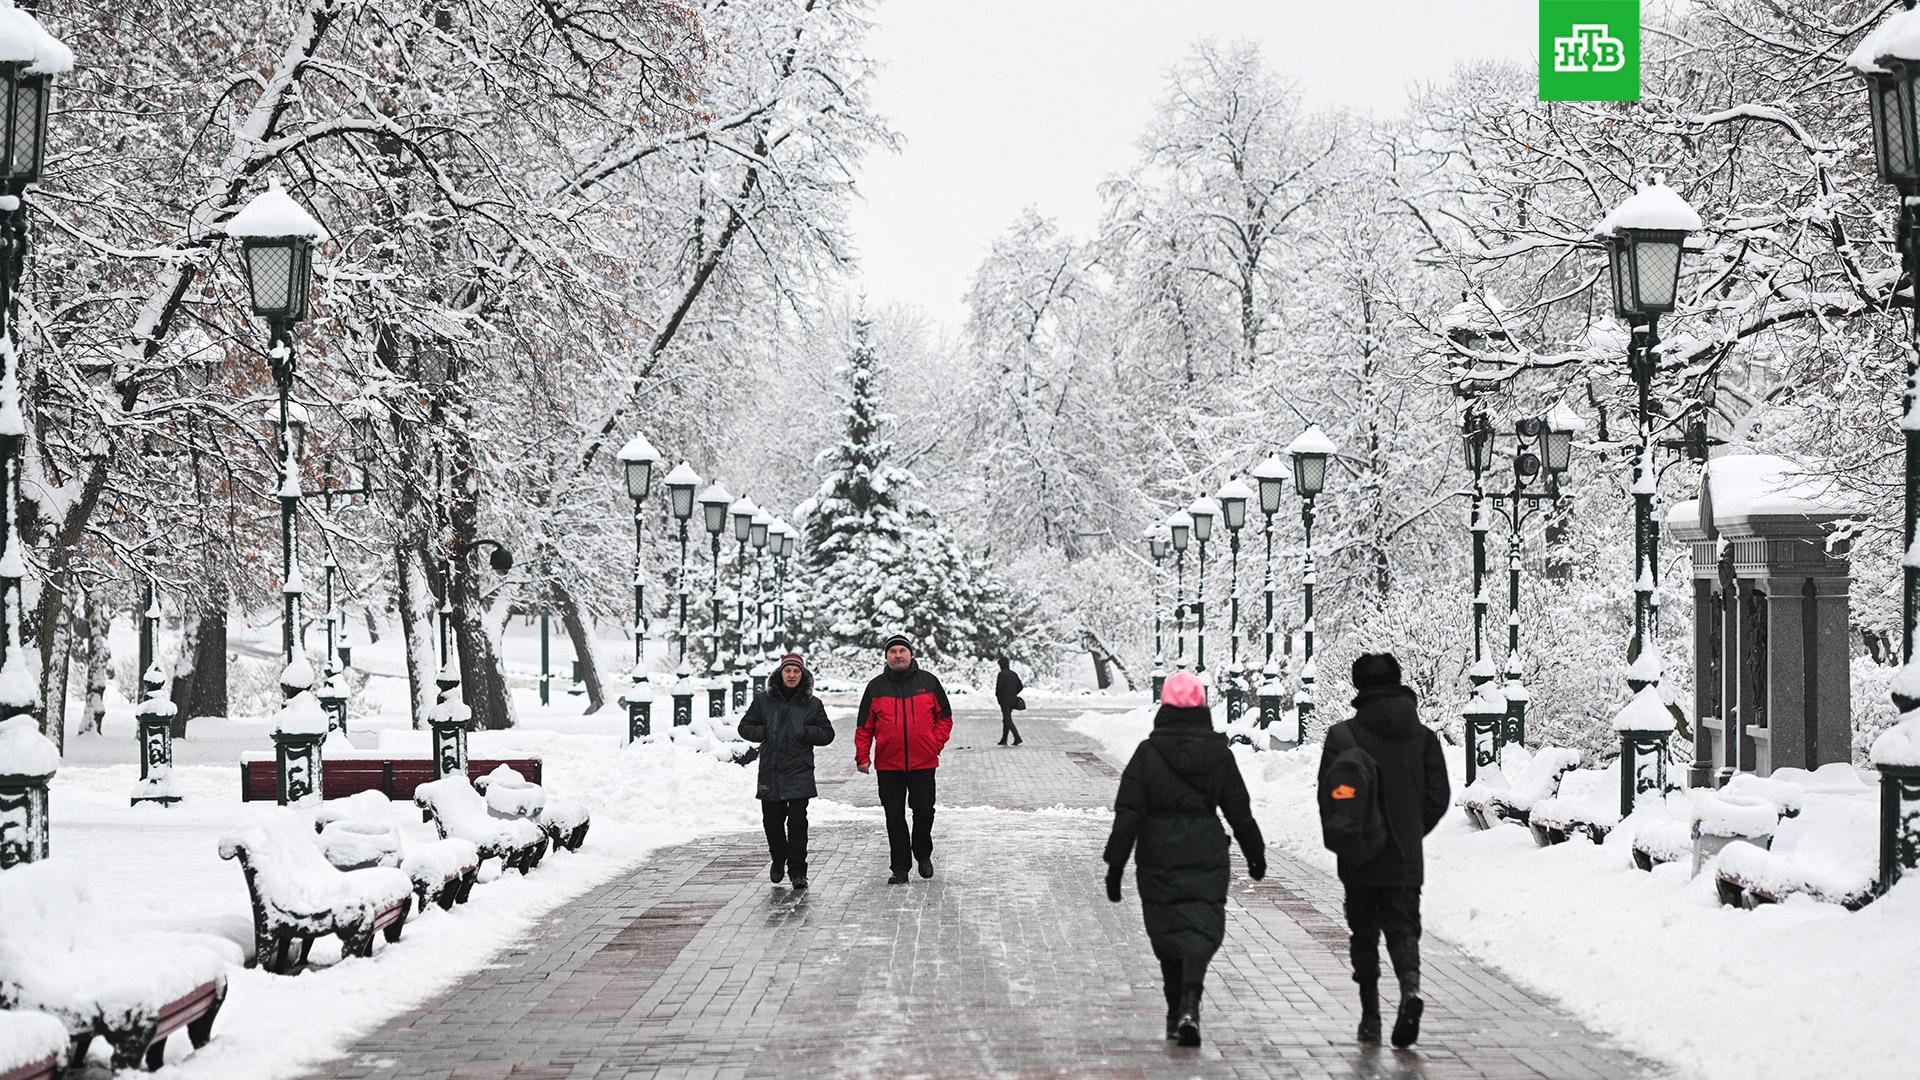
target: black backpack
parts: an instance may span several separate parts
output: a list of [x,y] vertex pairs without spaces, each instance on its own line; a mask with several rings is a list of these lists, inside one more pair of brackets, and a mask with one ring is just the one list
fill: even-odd
[[1362,864],[1372,861],[1386,848],[1390,838],[1385,816],[1379,766],[1374,757],[1358,745],[1343,723],[1335,729],[1345,736],[1346,748],[1337,752],[1320,783],[1318,795],[1324,846],[1349,864]]

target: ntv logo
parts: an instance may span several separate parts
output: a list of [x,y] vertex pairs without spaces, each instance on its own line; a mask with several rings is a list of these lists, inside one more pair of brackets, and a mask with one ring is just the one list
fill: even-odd
[[1626,64],[1625,41],[1612,35],[1607,24],[1573,25],[1570,36],[1553,38],[1554,50],[1553,66],[1556,73],[1573,74],[1607,74],[1620,71]]

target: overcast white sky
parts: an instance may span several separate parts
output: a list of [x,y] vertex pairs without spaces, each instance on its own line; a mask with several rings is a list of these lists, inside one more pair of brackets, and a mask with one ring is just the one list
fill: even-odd
[[863,287],[871,302],[912,302],[949,328],[958,328],[969,277],[995,237],[1029,204],[1082,237],[1098,222],[1097,182],[1128,167],[1167,68],[1201,37],[1257,39],[1273,69],[1296,79],[1311,104],[1385,113],[1396,112],[1410,83],[1443,78],[1459,60],[1487,55],[1528,60],[1535,52],[1538,0],[1077,0],[882,0],[871,53],[886,65],[875,87],[875,104],[907,141],[899,155],[874,155],[862,167],[853,224],[863,263]]

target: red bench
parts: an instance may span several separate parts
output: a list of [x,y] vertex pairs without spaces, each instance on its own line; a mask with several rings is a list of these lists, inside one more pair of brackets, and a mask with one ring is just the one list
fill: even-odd
[[[112,1065],[116,1070],[130,1067],[144,1055],[144,1068],[150,1072],[162,1066],[167,1037],[185,1027],[192,1046],[197,1049],[205,1046],[211,1037],[212,1027],[224,1001],[225,989],[214,982],[207,982],[161,1009],[151,1029],[112,1033],[107,1036],[113,1046]],[[71,1061],[76,1068],[84,1063],[91,1036],[74,1039]]]
[[49,1056],[42,1061],[21,1066],[0,1074],[0,1080],[53,1080],[57,1075],[58,1060],[56,1056]]
[[[411,801],[418,785],[434,780],[434,763],[431,757],[354,752],[351,756],[324,756],[322,763],[323,797],[328,800],[350,796],[365,791],[378,791],[390,799]],[[241,758],[242,801],[272,801],[278,799],[277,764],[271,753],[248,753]],[[469,776],[482,776],[505,764],[535,784],[542,782],[542,758],[533,756],[513,758],[471,758],[468,770]]]

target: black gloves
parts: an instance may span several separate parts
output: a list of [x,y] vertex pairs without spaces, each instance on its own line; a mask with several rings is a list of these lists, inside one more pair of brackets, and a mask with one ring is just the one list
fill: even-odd
[[1263,855],[1255,855],[1247,858],[1247,869],[1249,877],[1256,882],[1264,878],[1266,870],[1266,862]]
[[1108,899],[1112,902],[1117,903],[1121,902],[1121,886],[1124,869],[1124,865],[1111,865],[1106,876],[1106,891]]

